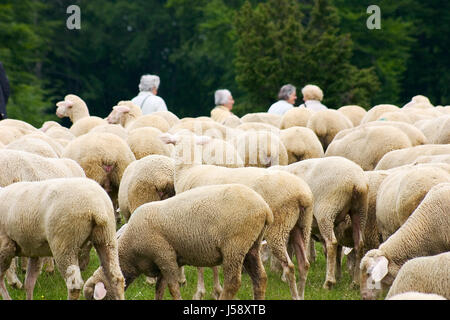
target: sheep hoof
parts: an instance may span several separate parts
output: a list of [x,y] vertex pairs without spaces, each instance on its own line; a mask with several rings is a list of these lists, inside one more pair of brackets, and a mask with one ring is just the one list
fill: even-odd
[[155,285],[156,283],[156,279],[157,281],[156,277],[146,277],[146,283],[150,285]]
[[323,286],[324,289],[331,290],[332,288],[335,284],[336,283],[330,280],[328,280],[326,281],[325,282]]
[[11,283],[8,284],[13,288],[18,289],[22,289],[23,285],[20,281],[21,280],[16,280]]
[[201,291],[198,291],[194,294],[193,299],[194,300],[202,300],[205,294],[205,291],[199,290]]

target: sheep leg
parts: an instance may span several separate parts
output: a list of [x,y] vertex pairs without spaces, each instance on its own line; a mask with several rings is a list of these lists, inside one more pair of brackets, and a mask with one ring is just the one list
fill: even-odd
[[162,300],[163,298],[165,289],[167,285],[167,283],[162,275],[161,275],[156,278],[155,293],[155,300]]
[[243,264],[250,277],[252,280],[254,296],[255,300],[265,300],[265,295],[267,283],[267,275],[263,266],[260,255],[260,241],[257,241],[252,247],[249,251],[245,257]]
[[223,290],[218,300],[232,300],[235,296],[239,289],[241,284],[241,277],[243,262],[245,257],[245,253],[243,254],[235,252],[238,245],[234,243],[228,243],[227,247],[223,248],[223,265],[224,283]]
[[[354,244],[355,258],[355,265],[358,266],[362,258],[361,255],[363,247],[362,235],[361,226],[361,220],[360,216],[357,211],[356,213],[351,213],[352,231],[353,240]],[[358,287],[359,285],[359,268],[354,268],[352,285]]]
[[206,291],[204,281],[204,268],[202,267],[198,267],[197,270],[197,278],[198,276],[197,283],[197,290],[193,297],[193,300],[202,300],[205,295]]
[[26,291],[26,299],[29,300],[33,300],[33,293],[35,285],[36,282],[41,270],[42,264],[42,259],[34,257],[35,258],[29,258],[28,260],[28,264],[26,273],[25,282],[24,286]]
[[214,286],[213,293],[213,297],[216,301],[219,298],[221,293],[222,293],[223,289],[220,283],[219,272],[219,267],[217,266],[213,267],[212,266],[213,276]]
[[43,258],[43,265],[46,265],[45,271],[49,273],[53,273],[54,271],[54,261],[52,257],[47,257]]
[[331,289],[333,285],[335,285],[336,281],[335,276],[335,269],[337,249],[337,240],[333,228],[333,223],[329,223],[329,220],[326,218],[318,221],[318,223],[321,235],[325,242],[326,254],[327,265],[326,274],[326,278],[323,287],[325,289]]
[[316,257],[315,242],[313,238],[311,236],[309,247],[309,258],[308,256],[309,261],[315,262],[316,261]]
[[308,271],[310,266],[307,256],[307,246],[305,243],[305,238],[302,231],[298,225],[296,225],[291,232],[291,239],[290,241],[293,245],[298,264],[299,274],[298,290],[300,299],[304,300],[304,293]]
[[90,252],[93,245],[91,241],[88,241],[85,245],[81,247],[80,253],[79,256],[79,266],[81,271],[87,270],[86,269],[89,264],[90,258]]
[[[170,246],[168,243],[162,243],[160,247],[161,251],[155,257],[154,262],[158,267],[161,273],[161,276],[168,286],[170,293],[174,300],[180,300],[182,299],[180,291],[179,282],[180,268],[177,263],[177,259],[176,252]],[[160,278],[158,275],[158,280]]]
[[335,276],[337,281],[339,281],[341,279],[342,275],[342,267],[341,269],[342,261],[342,253],[343,249],[341,245],[339,245],[337,246],[336,263]]
[[181,268],[180,266],[179,275],[179,282],[180,286],[184,286],[185,285],[187,281],[184,271],[184,266],[182,266]]
[[288,253],[285,243],[281,243],[283,239],[273,239],[271,238],[267,240],[273,255],[272,259],[276,258],[280,261],[283,269],[283,273],[286,279],[289,286],[291,295],[293,300],[299,300],[300,298],[297,287],[295,273],[295,266],[292,261]]
[[15,243],[4,235],[0,235],[0,294],[4,300],[12,300],[7,290],[4,279],[7,271],[11,264],[11,262],[15,255],[16,248]]
[[9,268],[6,272],[6,279],[8,284],[12,287],[14,287],[18,289],[21,289],[23,285],[17,276],[16,271],[16,258],[13,258],[11,262],[11,264]]

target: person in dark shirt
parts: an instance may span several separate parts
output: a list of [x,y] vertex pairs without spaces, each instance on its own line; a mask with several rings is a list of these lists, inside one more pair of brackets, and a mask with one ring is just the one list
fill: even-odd
[[0,63],[0,120],[6,119],[7,117],[6,107],[10,93],[10,87],[8,79],[6,75],[6,72],[1,62]]

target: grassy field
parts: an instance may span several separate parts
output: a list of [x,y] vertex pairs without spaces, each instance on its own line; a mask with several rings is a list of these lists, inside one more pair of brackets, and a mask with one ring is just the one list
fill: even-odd
[[[308,275],[305,293],[305,300],[361,300],[359,290],[351,289],[350,285],[351,281],[350,276],[345,265],[345,258],[343,265],[343,273],[342,278],[331,291],[321,288],[325,278],[326,263],[321,246],[316,243],[317,256],[317,260],[312,263]],[[67,297],[67,292],[65,284],[59,272],[57,270],[53,273],[42,272],[37,281],[34,293],[34,300],[65,300]],[[266,300],[290,300],[291,298],[288,285],[281,281],[279,274],[272,272],[267,263],[266,270],[268,277],[268,281],[266,295]],[[141,275],[137,280],[132,283],[125,293],[126,300],[145,300],[154,299],[154,285],[147,284],[145,280],[145,276]],[[189,266],[185,266],[185,273],[187,280],[187,284],[181,288],[181,292],[183,299],[191,299],[196,290],[197,274],[197,269]],[[252,289],[251,280],[245,272],[242,276],[242,283],[235,299],[244,300],[252,299]],[[84,281],[97,269],[99,264],[96,252],[92,249],[91,258],[88,268],[82,274]],[[212,272],[210,268],[205,268],[205,282],[207,293],[204,299],[212,299]],[[12,288],[7,285],[8,290],[11,296],[15,300],[24,300],[26,296],[25,291]],[[18,276],[23,283],[25,273],[18,269]],[[172,299],[166,288],[165,299]]]

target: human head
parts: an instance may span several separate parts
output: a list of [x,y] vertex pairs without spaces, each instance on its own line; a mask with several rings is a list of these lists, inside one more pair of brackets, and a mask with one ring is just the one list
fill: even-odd
[[231,93],[228,89],[220,89],[215,91],[215,105],[217,106],[222,105],[226,107],[230,110],[232,109],[234,102],[234,100]]
[[302,90],[303,100],[306,101],[311,100],[315,100],[322,101],[323,97],[323,93],[321,89],[318,86],[309,84],[302,88]]
[[290,103],[293,104],[294,104],[296,99],[297,99],[296,92],[296,87],[290,84],[285,84],[287,85],[282,86],[279,92],[278,97],[279,100],[285,100]]
[[140,80],[139,89],[139,91],[150,91],[156,94],[160,84],[160,80],[159,76],[147,74],[148,75],[143,75]]

